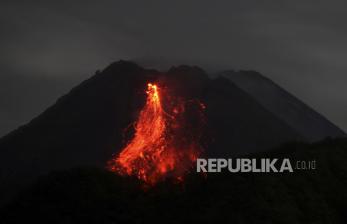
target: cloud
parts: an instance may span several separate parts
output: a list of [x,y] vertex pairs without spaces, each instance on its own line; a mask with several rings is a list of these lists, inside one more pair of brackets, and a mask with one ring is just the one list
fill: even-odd
[[[347,83],[347,77],[343,76],[347,71],[344,59],[347,55],[345,40],[347,33],[344,27],[347,16],[344,11],[347,3],[337,0],[327,2],[306,0],[285,2],[281,1],[232,1],[222,0],[212,2],[208,0],[162,1],[116,1],[112,0],[96,1],[32,1],[26,3],[15,1],[2,1],[0,9],[1,26],[4,30],[0,43],[2,50],[0,57],[5,65],[23,76],[31,77],[39,75],[52,80],[70,80],[70,86],[76,81],[86,78],[113,61],[121,59],[131,59],[147,66],[167,69],[170,65],[185,64],[199,65],[212,72],[227,69],[251,69],[258,70],[290,91],[347,131],[347,120],[337,108],[347,108],[346,91],[343,83]],[[47,89],[47,97],[53,100],[58,94]],[[16,86],[12,86],[16,91],[20,91]],[[0,106],[5,104],[0,100]]]

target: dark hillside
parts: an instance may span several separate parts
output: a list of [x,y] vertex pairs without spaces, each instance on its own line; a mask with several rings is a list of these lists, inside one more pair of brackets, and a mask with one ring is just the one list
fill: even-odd
[[317,162],[317,170],[297,171],[293,173],[261,174],[252,173],[234,174],[230,173],[216,174],[209,174],[206,179],[202,175],[191,174],[183,185],[173,185],[169,180],[153,188],[144,191],[137,180],[129,178],[123,178],[109,172],[94,168],[84,168],[55,172],[41,178],[33,185],[22,193],[18,198],[3,210],[1,223],[23,223],[31,221],[35,223],[169,223],[195,222],[208,223],[215,222],[248,223],[345,223],[347,219],[346,213],[347,205],[347,167],[345,163],[347,156],[347,140],[343,139],[329,140],[314,144],[291,143],[272,151],[251,156],[287,158],[294,160],[310,160],[314,158]]

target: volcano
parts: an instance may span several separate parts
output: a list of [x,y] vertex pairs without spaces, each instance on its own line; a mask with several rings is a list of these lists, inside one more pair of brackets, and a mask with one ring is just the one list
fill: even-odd
[[[244,70],[235,75],[222,75],[212,79],[199,67],[183,66],[174,67],[164,73],[151,69],[145,69],[132,62],[120,61],[114,63],[74,88],[40,115],[28,123],[0,139],[0,198],[5,199],[12,196],[22,188],[39,176],[53,170],[61,170],[79,166],[95,166],[104,168],[111,159],[123,152],[132,152],[128,150],[136,138],[136,125],[141,123],[141,111],[146,108],[148,83],[159,83],[158,88],[162,82],[168,90],[166,96],[175,96],[164,101],[176,105],[186,104],[193,101],[179,124],[187,124],[179,130],[187,130],[173,135],[183,140],[177,142],[166,139],[169,143],[163,145],[167,148],[190,143],[194,146],[178,147],[190,151],[193,147],[194,157],[204,148],[204,155],[225,157],[246,154],[272,148],[289,141],[314,141],[329,137],[342,137],[346,134],[326,119],[268,79],[250,76]],[[203,129],[200,125],[200,114],[196,112],[199,104],[194,102],[202,102],[205,107],[204,114],[207,122]],[[139,175],[139,168],[127,170],[125,165],[120,166],[124,160],[119,159],[115,168],[122,172]],[[143,160],[126,160],[134,165],[143,162]],[[184,155],[179,159],[188,160],[190,153]],[[157,180],[158,175],[153,170],[151,177]],[[148,150],[154,146],[149,144],[142,148]],[[306,117],[311,118],[305,123],[299,122]],[[246,82],[256,83],[252,86],[245,86]],[[166,163],[165,169],[170,169],[170,163]],[[290,114],[282,111],[292,109]],[[170,114],[175,110],[172,105]],[[156,170],[150,165],[148,169]],[[149,138],[156,135],[150,133]],[[175,129],[169,128],[169,133]]]

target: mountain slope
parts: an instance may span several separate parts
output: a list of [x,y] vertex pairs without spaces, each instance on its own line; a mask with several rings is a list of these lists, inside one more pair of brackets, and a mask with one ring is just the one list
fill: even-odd
[[212,137],[216,140],[210,144],[209,152],[211,156],[222,157],[240,155],[247,153],[264,150],[275,147],[285,142],[292,141],[302,141],[305,139],[293,129],[268,111],[246,93],[225,78],[219,77],[211,81],[205,96],[205,101],[207,105],[207,115]]
[[232,71],[228,71],[220,74],[226,77],[251,96],[264,107],[286,123],[303,136],[309,141],[318,141],[328,137],[346,137],[345,133],[321,115],[286,91],[272,81],[258,73],[253,71],[242,71],[236,72]]

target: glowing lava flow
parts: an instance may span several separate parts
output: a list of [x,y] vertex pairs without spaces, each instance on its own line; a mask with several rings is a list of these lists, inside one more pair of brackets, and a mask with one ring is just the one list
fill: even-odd
[[193,165],[200,152],[199,146],[195,142],[184,140],[180,131],[177,130],[181,127],[185,128],[179,123],[183,121],[180,118],[184,112],[184,106],[180,105],[172,107],[172,114],[166,113],[163,108],[159,87],[154,84],[148,84],[146,104],[140,113],[138,119],[135,124],[135,132],[133,137],[127,145],[116,158],[112,159],[109,164],[109,169],[122,175],[128,175],[135,176],[148,184],[153,185],[159,181],[169,177],[181,181],[184,175]]

